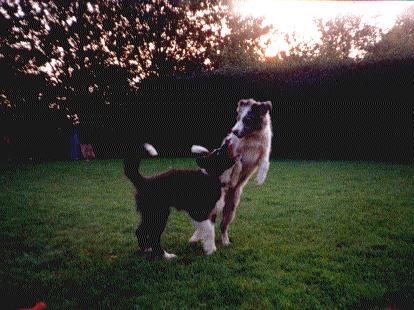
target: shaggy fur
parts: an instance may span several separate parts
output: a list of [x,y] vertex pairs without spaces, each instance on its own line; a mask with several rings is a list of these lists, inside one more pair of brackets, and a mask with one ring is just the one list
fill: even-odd
[[[254,172],[257,171],[256,180],[257,185],[262,185],[266,178],[267,172],[269,168],[269,158],[271,150],[271,144],[272,134],[270,114],[272,107],[271,101],[262,102],[258,102],[252,99],[243,99],[239,101],[237,111],[237,121],[233,128],[231,133],[224,139],[223,146],[228,144],[234,156],[239,156],[241,160],[237,161],[235,165],[221,176],[222,180],[227,180],[226,185],[222,190],[222,195],[221,199],[217,205],[223,209],[223,214],[220,226],[221,230],[221,240],[224,245],[230,244],[228,233],[228,227],[235,217],[235,213],[244,187]],[[193,147],[192,150],[202,152],[202,147]],[[212,219],[215,219],[215,214],[212,214]]]
[[229,155],[226,144],[205,156],[196,159],[197,163],[202,169],[192,170],[172,169],[154,176],[144,177],[138,171],[140,157],[146,152],[153,156],[157,153],[152,146],[145,144],[139,152],[140,156],[129,156],[124,159],[124,172],[136,188],[136,201],[137,209],[141,216],[141,223],[136,231],[139,245],[142,251],[147,252],[151,251],[156,256],[162,256],[168,259],[176,256],[166,252],[161,248],[160,239],[167,222],[171,207],[185,211],[190,215],[197,227],[197,235],[203,242],[203,247],[206,254],[211,254],[216,250],[214,238],[214,225],[210,219],[211,214],[222,193],[222,184],[220,180],[221,174],[232,166],[236,161]]

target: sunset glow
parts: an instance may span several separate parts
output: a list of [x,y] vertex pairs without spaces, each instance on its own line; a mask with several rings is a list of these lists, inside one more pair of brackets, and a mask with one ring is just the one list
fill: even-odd
[[266,51],[266,56],[270,57],[288,49],[288,45],[283,39],[284,34],[290,34],[295,32],[300,39],[306,42],[317,42],[319,38],[318,32],[313,20],[318,17],[325,21],[343,15],[354,15],[361,16],[364,23],[376,26],[386,31],[392,27],[398,15],[400,14],[407,8],[414,5],[411,1],[290,1],[268,0],[247,0],[237,2],[235,10],[242,15],[246,16],[251,15],[255,17],[264,17],[264,23],[267,25],[273,25],[274,31],[271,35],[271,42]]

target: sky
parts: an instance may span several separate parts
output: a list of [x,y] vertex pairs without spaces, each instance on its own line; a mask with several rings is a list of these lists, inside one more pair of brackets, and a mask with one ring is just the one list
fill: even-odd
[[397,16],[410,6],[414,6],[414,2],[408,1],[320,1],[298,0],[294,1],[272,0],[240,0],[235,7],[236,11],[243,15],[251,15],[257,17],[264,16],[264,23],[273,25],[273,28],[278,32],[272,35],[271,43],[266,52],[266,56],[275,56],[279,51],[289,49],[283,38],[283,34],[295,31],[297,35],[305,41],[317,41],[319,37],[316,27],[313,22],[314,18],[331,19],[339,15],[360,15],[365,23],[377,26],[385,31],[391,28],[395,21]]

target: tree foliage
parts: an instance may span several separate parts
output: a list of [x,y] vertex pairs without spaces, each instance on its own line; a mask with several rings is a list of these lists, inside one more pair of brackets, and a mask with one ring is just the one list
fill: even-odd
[[345,60],[352,56],[358,59],[362,58],[369,47],[375,43],[380,36],[379,29],[373,26],[363,23],[361,16],[350,15],[346,16],[338,16],[331,20],[325,21],[320,19],[314,20],[321,35],[321,42],[315,46],[320,58],[333,59]]
[[296,63],[310,63],[314,62],[325,63],[332,63],[346,61],[351,61],[351,62],[363,60],[365,56],[381,37],[381,29],[371,25],[364,23],[361,16],[349,15],[335,17],[329,20],[315,19],[314,21],[320,36],[319,41],[315,42],[305,42],[297,37],[297,33],[285,34],[285,40],[290,47],[288,53],[282,53],[281,58],[287,62]]
[[394,26],[386,33],[382,33],[381,38],[376,44],[370,47],[368,55],[368,58],[374,60],[395,59],[414,58],[414,6],[409,8],[398,17]]
[[[253,61],[260,52],[259,39],[267,30],[258,20],[251,18],[242,19],[234,15],[231,6],[225,1],[212,0],[196,1],[151,0],[135,1],[130,0],[50,1],[39,2],[31,0],[23,1],[1,1],[0,18],[0,66],[7,77],[16,74],[38,76],[47,85],[35,91],[54,108],[64,110],[69,114],[84,113],[92,101],[104,104],[121,104],[143,80],[149,77],[166,77],[209,70],[230,62],[231,56],[240,55],[239,65],[243,65],[241,61]],[[9,96],[18,91],[6,86],[1,91]]]

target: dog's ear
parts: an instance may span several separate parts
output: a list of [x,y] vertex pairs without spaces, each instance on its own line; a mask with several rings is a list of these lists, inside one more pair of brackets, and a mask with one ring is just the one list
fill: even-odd
[[271,111],[272,109],[272,105],[271,101],[264,101],[266,102],[261,102],[258,106],[259,111],[260,115],[265,115],[266,113]]
[[270,101],[269,101],[262,102],[262,105],[265,105],[269,112],[272,111],[272,102]]
[[251,99],[241,99],[240,101],[239,99],[238,106],[239,107],[241,107],[251,105],[253,100]]

